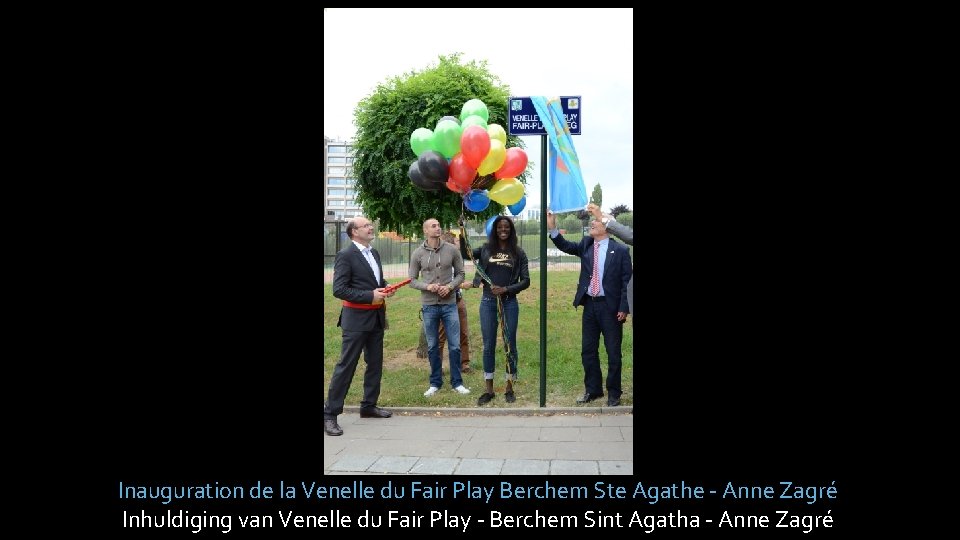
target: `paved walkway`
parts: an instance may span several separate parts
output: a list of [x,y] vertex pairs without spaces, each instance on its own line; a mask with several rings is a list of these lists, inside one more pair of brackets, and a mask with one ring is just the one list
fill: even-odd
[[395,415],[388,419],[359,418],[357,407],[346,407],[338,422],[345,432],[341,437],[324,436],[324,474],[559,475],[633,475],[633,407],[618,407],[535,408],[523,409],[466,409],[388,408]]

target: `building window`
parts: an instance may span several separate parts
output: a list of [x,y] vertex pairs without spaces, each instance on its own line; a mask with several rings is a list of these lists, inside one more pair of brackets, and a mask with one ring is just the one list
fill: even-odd
[[330,185],[346,185],[346,183],[347,179],[340,177],[329,177],[327,183]]
[[355,185],[356,181],[356,178],[352,177],[348,177],[344,180],[346,180],[346,185]]
[[355,196],[355,190],[351,188],[346,188],[345,191],[345,195],[350,197]]
[[344,206],[344,201],[339,199],[332,199],[334,200],[329,200],[327,201],[329,206]]
[[347,163],[347,159],[346,157],[328,156],[328,163],[337,163],[342,164]]
[[345,167],[335,166],[329,166],[328,169],[328,174],[333,175],[343,175],[345,172]]
[[351,156],[346,158],[346,163],[349,164],[353,164],[355,158]]
[[345,192],[344,188],[328,188],[327,192],[328,196],[344,196]]
[[345,146],[337,146],[331,145],[329,146],[328,147],[328,153],[346,153],[347,151]]

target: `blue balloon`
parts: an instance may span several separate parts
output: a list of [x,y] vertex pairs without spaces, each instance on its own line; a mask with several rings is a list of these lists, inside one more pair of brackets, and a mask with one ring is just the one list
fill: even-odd
[[523,195],[520,200],[512,205],[509,205],[508,208],[514,216],[518,215],[522,212],[525,207],[526,201],[525,195]]
[[494,215],[487,220],[485,226],[485,232],[488,237],[491,233],[494,221],[500,216],[498,215]]
[[486,209],[489,205],[490,201],[487,190],[472,189],[463,196],[465,207],[473,212],[480,212]]

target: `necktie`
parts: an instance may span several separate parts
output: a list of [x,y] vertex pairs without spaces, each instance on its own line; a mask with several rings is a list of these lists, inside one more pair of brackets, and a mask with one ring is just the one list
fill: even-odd
[[599,241],[594,241],[593,258],[593,274],[591,280],[589,292],[591,296],[597,296],[599,293],[600,282],[599,277]]
[[378,283],[380,282],[380,277],[377,270],[377,266],[372,256],[371,248],[365,248],[363,251],[364,256],[371,268]]

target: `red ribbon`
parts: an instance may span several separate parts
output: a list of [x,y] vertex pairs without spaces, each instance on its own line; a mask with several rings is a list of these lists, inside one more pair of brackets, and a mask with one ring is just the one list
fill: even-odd
[[[385,303],[381,301],[380,303],[374,304],[367,304],[355,303],[343,300],[343,306],[357,309],[372,310],[381,309],[385,308]],[[387,293],[392,292],[403,286],[407,285],[412,281],[409,278],[396,284],[384,287],[384,292]]]
[[343,306],[358,309],[371,310],[382,309],[386,306],[384,303],[376,304],[365,304],[355,303],[344,300],[343,302]]

